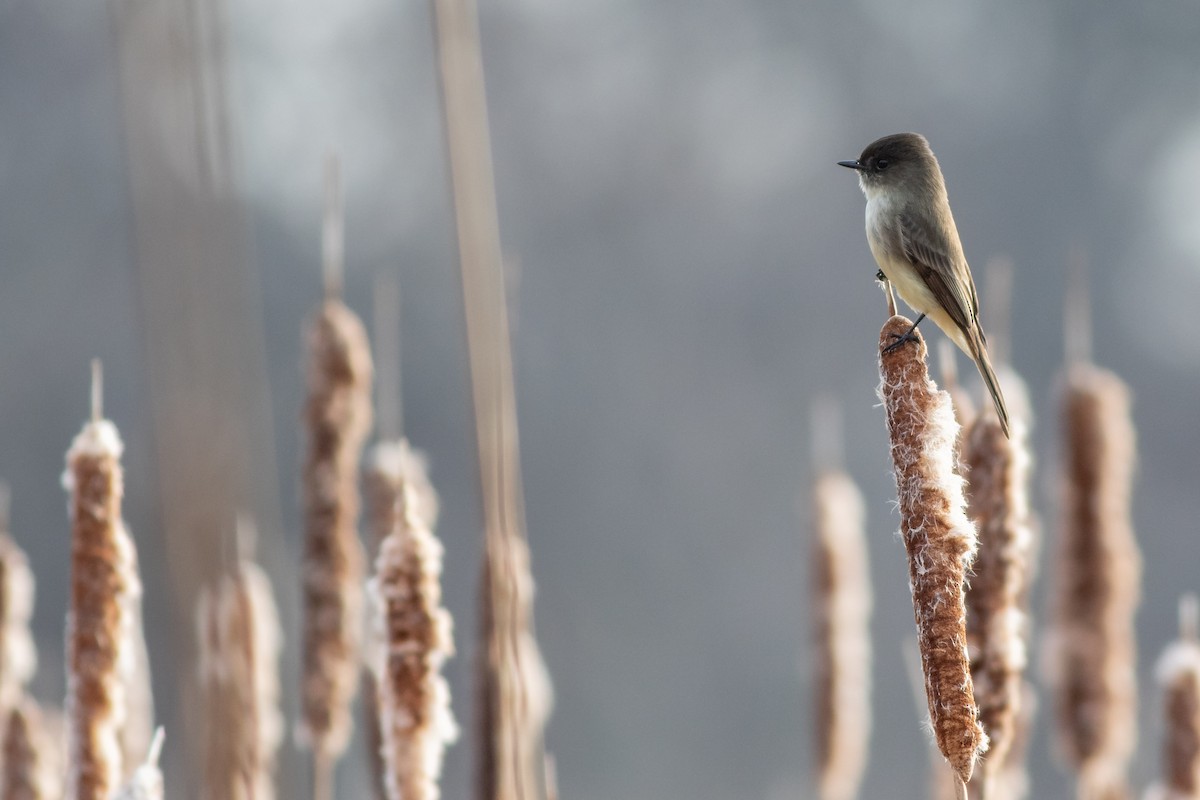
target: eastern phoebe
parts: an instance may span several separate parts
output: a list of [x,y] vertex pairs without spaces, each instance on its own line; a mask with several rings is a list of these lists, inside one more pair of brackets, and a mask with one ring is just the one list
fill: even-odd
[[978,320],[979,304],[975,287],[950,208],[941,169],[925,137],[914,133],[900,133],[881,138],[867,146],[857,160],[837,162],[858,172],[860,185],[867,199],[865,234],[890,296],[892,286],[919,315],[911,330],[891,346],[901,346],[924,317],[929,316],[945,334],[973,359],[994,402],[1004,434],[1009,435],[1008,412],[988,355],[985,336]]

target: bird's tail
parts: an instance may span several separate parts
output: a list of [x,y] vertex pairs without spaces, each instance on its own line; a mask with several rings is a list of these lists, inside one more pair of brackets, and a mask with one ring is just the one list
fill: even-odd
[[1010,432],[1009,417],[1005,401],[996,375],[993,368],[988,354],[986,340],[981,330],[976,325],[974,330],[970,332],[967,337],[970,348],[970,353],[989,393],[992,397],[998,418],[1005,436],[1009,438]]

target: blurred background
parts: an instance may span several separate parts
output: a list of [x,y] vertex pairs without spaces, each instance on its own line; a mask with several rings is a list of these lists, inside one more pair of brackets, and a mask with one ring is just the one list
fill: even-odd
[[[881,134],[922,131],[940,158],[966,251],[982,284],[984,263],[1000,254],[1014,261],[1011,361],[1029,383],[1037,415],[1035,502],[1046,523],[1038,610],[1054,547],[1055,374],[1061,362],[1064,267],[1077,248],[1090,263],[1097,359],[1132,384],[1141,446],[1134,515],[1145,559],[1144,602],[1138,619],[1143,717],[1136,785],[1157,774],[1158,714],[1152,662],[1174,632],[1177,595],[1198,588],[1200,433],[1200,18],[1194,2],[882,2],[479,0],[503,239],[510,266],[517,390],[539,637],[558,695],[547,736],[566,799],[811,797],[808,547],[809,411],[821,392],[838,398],[846,423],[846,463],[866,493],[876,598],[873,757],[862,796],[918,797],[925,788],[928,738],[917,718],[900,647],[914,632],[881,409],[876,407],[875,340],[886,313],[863,232],[863,199],[852,174],[835,166]],[[190,798],[184,734],[192,724],[191,597],[199,580],[228,553],[235,509],[249,509],[260,522],[259,548],[284,610],[287,714],[295,720],[303,321],[319,300],[322,158],[340,153],[346,182],[347,302],[370,322],[372,279],[382,269],[400,275],[405,432],[428,455],[443,502],[446,601],[455,618],[460,654],[448,665],[459,722],[470,723],[469,660],[481,526],[459,286],[427,2],[370,0],[0,1],[0,475],[13,486],[12,529],[38,576],[39,698],[61,700],[69,531],[60,479],[65,449],[88,413],[88,359],[105,360],[105,409],[126,439],[126,513],[141,553],[154,684],[167,737],[168,792]],[[1053,759],[1048,697],[1044,697],[1032,761],[1035,796],[1067,796],[1069,781]],[[449,750],[443,794],[462,798],[471,784],[468,745]],[[341,773],[341,797],[366,797],[359,738]],[[301,791],[305,763],[289,745],[281,759],[282,797]]]

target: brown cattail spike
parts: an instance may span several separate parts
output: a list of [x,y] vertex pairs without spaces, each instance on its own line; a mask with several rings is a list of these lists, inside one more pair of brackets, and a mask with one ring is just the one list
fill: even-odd
[[977,550],[975,530],[965,512],[962,478],[954,473],[954,444],[958,431],[949,397],[928,378],[924,338],[888,349],[913,326],[910,320],[895,315],[885,323],[879,339],[881,384],[879,392],[885,407],[901,517],[901,533],[909,557],[910,579],[922,666],[931,723],[938,746],[963,785],[970,779],[977,758],[987,748],[987,739],[979,724],[967,654],[964,582]]
[[1180,600],[1180,637],[1163,652],[1157,667],[1157,677],[1161,687],[1165,729],[1162,759],[1164,774],[1162,783],[1147,794],[1148,800],[1192,800],[1200,796],[1200,643],[1197,639],[1197,618],[1196,596],[1188,595]]
[[25,555],[8,532],[8,486],[0,483],[0,511],[3,518],[0,527],[0,719],[20,698],[29,679],[33,677],[37,667],[37,653],[30,627],[34,597],[34,578]]
[[440,672],[444,662],[453,652],[450,615],[441,605],[440,575],[443,549],[420,513],[425,507],[416,484],[405,477],[424,470],[413,459],[405,440],[396,443],[396,472],[400,475],[395,525],[381,543],[371,586],[375,648],[373,662],[386,778],[385,783],[389,800],[436,800],[440,795],[438,784],[445,745],[456,738],[458,732],[450,712],[448,687]]
[[[274,796],[273,777],[276,752],[282,739],[283,721],[279,708],[278,662],[281,638],[276,608],[267,576],[252,561],[242,560],[232,575],[224,577],[215,588],[202,592],[197,607],[197,630],[200,656],[198,668],[205,708],[205,768],[202,795],[203,800],[271,800]],[[245,530],[249,523],[239,522],[239,530]]]
[[1084,362],[1068,367],[1063,401],[1065,434],[1062,487],[1062,520],[1058,546],[1054,628],[1050,646],[1061,752],[1079,776],[1079,796],[1084,800],[1124,793],[1127,783],[1126,770],[1136,744],[1136,654],[1133,621],[1140,598],[1141,558],[1132,527],[1130,505],[1135,454],[1135,440],[1128,388],[1115,375]]
[[0,800],[58,800],[63,797],[60,771],[63,766],[61,749],[36,703],[30,697],[23,697],[11,710],[3,727],[3,738],[0,779]]
[[969,484],[969,511],[978,531],[979,547],[968,597],[968,639],[976,700],[980,710],[980,722],[990,742],[989,753],[975,782],[992,783],[1004,765],[1014,739],[1022,695],[1022,674],[1026,664],[1026,618],[1021,605],[1027,590],[1028,564],[1032,542],[1031,521],[1027,489],[1029,466],[1026,422],[1014,414],[1010,439],[993,416],[983,414],[972,424],[963,453]]
[[303,476],[305,524],[303,591],[304,617],[302,713],[301,734],[314,753],[314,777],[318,779],[318,795],[329,789],[331,768],[348,744],[350,733],[350,707],[359,682],[364,556],[356,528],[359,509],[358,468],[362,446],[371,424],[370,400],[372,361],[365,331],[360,320],[340,300],[326,300],[308,329],[308,395],[305,407],[307,450]]
[[[105,419],[95,419],[86,424],[69,449],[64,483],[70,494],[69,508],[72,526],[71,561],[71,594],[67,628],[67,704],[69,747],[68,797],[72,800],[109,800],[123,775],[119,736],[125,717],[124,667],[128,662],[126,627],[133,625],[130,604],[140,589],[134,568],[135,558],[132,544],[121,521],[123,478],[119,461],[123,446],[115,426]],[[99,414],[97,381],[93,381],[93,415]]]

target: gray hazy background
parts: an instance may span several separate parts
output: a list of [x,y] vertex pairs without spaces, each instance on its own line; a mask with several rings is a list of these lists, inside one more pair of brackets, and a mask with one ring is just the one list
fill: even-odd
[[[1138,629],[1143,706],[1137,785],[1156,775],[1159,714],[1151,680],[1153,661],[1174,630],[1177,595],[1200,588],[1200,192],[1200,11],[1195,2],[883,2],[480,0],[504,249],[514,264],[516,377],[540,638],[558,695],[547,737],[569,800],[811,798],[807,538],[808,417],[814,396],[831,392],[844,405],[847,465],[866,492],[876,593],[873,757],[863,797],[920,797],[929,742],[917,718],[900,650],[914,632],[881,412],[876,406],[875,340],[885,314],[862,229],[864,202],[852,175],[834,165],[879,135],[911,129],[927,134],[943,165],[960,232],[979,281],[987,259],[1004,253],[1016,264],[1011,357],[1029,384],[1037,411],[1035,501],[1048,526],[1039,597],[1053,566],[1054,380],[1060,362],[1064,268],[1073,246],[1085,248],[1092,275],[1098,359],[1132,384],[1141,446],[1135,517],[1147,567]],[[347,200],[347,301],[369,320],[372,276],[383,268],[401,275],[405,422],[411,440],[429,453],[444,509],[445,589],[461,653],[449,666],[459,721],[470,724],[469,665],[480,526],[461,309],[426,2],[231,0],[225,10],[235,191],[247,233],[243,264],[265,349],[270,405],[268,495],[257,502],[283,512],[261,532],[290,626],[286,654],[294,662],[302,320],[320,297],[321,160],[330,149],[343,156]],[[149,344],[139,282],[112,8],[57,0],[0,0],[0,474],[13,485],[13,529],[38,574],[39,697],[60,701],[68,546],[62,454],[87,414],[88,359],[105,359],[107,410],[127,441],[127,513],[142,555],[155,686],[168,734],[169,793],[193,797],[171,737],[191,724],[175,696],[191,675],[169,653],[190,610],[171,610],[146,363]],[[1032,759],[1036,797],[1068,797],[1068,782],[1051,757],[1049,698],[1044,697]],[[464,742],[449,751],[444,796],[467,796],[471,757]],[[341,796],[365,796],[357,752],[343,767]],[[289,752],[281,765],[294,788],[304,763]]]

